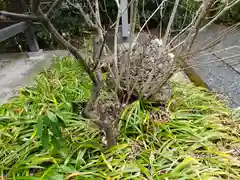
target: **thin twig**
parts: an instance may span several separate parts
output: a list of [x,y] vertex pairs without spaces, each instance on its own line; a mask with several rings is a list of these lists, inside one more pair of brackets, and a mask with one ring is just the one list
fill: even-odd
[[[199,53],[203,51],[205,51],[211,48],[219,43],[220,43],[221,39],[230,32],[234,30],[234,29],[240,25],[240,21],[239,23],[235,24],[230,27],[228,27],[226,31],[223,32],[220,36],[215,39],[213,40],[215,41],[210,42],[205,46],[201,45],[202,48],[197,50],[193,52],[189,52],[188,54],[184,54],[177,57],[183,58],[188,56],[189,57],[194,55],[195,54]],[[238,46],[233,46],[236,47]]]
[[174,19],[176,15],[177,10],[179,3],[180,0],[175,0],[174,6],[172,11],[168,25],[163,39],[163,46],[164,48],[167,42],[168,38],[169,37],[171,28],[174,21]]
[[[125,64],[123,68],[126,68],[127,72],[126,71],[127,85],[127,92],[130,92],[130,68],[131,68],[130,66],[132,50],[132,37],[134,37],[135,30],[136,18],[137,11],[138,5],[138,0],[133,0],[131,6],[130,22],[131,26],[130,33],[130,42],[128,52],[128,59],[127,57],[124,63]],[[129,94],[127,99],[129,99],[131,95]]]
[[[215,0],[205,0],[204,2],[203,0],[202,6],[202,10],[198,17],[187,38],[186,39],[185,45],[187,45],[187,52],[189,52],[192,47],[194,40],[195,40],[200,28],[201,23],[204,18],[209,10],[214,1]],[[185,48],[184,44],[183,47],[184,48]]]
[[[170,42],[168,43],[167,48],[169,48],[169,46],[183,34],[189,31],[194,24],[194,23],[196,20],[201,11],[201,7],[196,11],[196,15],[195,16],[189,24],[188,26],[187,26],[183,29],[173,38],[172,38]],[[170,51],[172,51],[171,49]]]
[[80,54],[80,53],[77,48],[76,48],[66,40],[62,37],[52,24],[46,15],[40,10],[39,11],[37,14],[41,17],[42,20],[41,21],[44,27],[62,44],[71,52],[80,63],[88,74],[91,79],[94,82],[92,83],[97,83],[97,80],[95,76],[92,72],[86,60],[85,59],[84,55]]
[[76,9],[79,10],[80,14],[82,15],[84,19],[86,24],[90,27],[95,27],[96,29],[96,27],[90,18],[88,14],[85,13],[80,4],[74,4],[69,0],[67,0],[67,3]]
[[[198,33],[201,33],[202,32],[208,27],[216,21],[214,20],[216,20],[224,13],[228,10],[235,5],[240,2],[240,0],[238,0],[236,1],[229,6],[228,6],[221,11],[217,16],[206,25],[199,29]],[[173,51],[184,43],[185,43],[186,40],[184,40],[180,42],[172,48],[171,47],[170,51]],[[194,36],[194,34],[190,35],[193,36]],[[221,12],[224,11],[223,13]]]
[[137,40],[139,37],[144,28],[152,17],[154,16],[164,3],[165,2],[168,0],[163,0],[161,3],[149,17],[147,20],[146,22],[145,20],[145,22],[139,31],[139,32],[134,40],[132,44],[132,49],[134,47],[137,41]]
[[[218,62],[224,61],[235,58],[240,57],[240,54],[236,54],[238,55],[235,55],[223,58],[216,60],[214,60],[206,62],[200,63],[193,65],[189,65],[188,67],[180,68],[180,70],[185,70],[190,68],[197,67],[201,65],[207,65]],[[210,53],[213,54],[215,53]]]
[[114,58],[114,72],[116,80],[115,89],[116,100],[119,104],[119,100],[117,94],[120,84],[119,74],[118,65],[117,48],[118,48],[117,46],[118,42],[117,44],[118,38],[118,33],[120,18],[121,13],[120,9],[120,5],[118,0],[115,0],[116,3],[118,8],[118,11],[116,23],[114,37],[114,52],[113,56],[114,54],[113,60]]
[[209,22],[203,27],[202,27],[200,31],[203,31],[212,24],[221,16],[227,11],[231,8],[236,5],[240,2],[240,0],[236,0],[236,1],[231,3],[231,4],[227,6],[220,12]]
[[63,1],[64,0],[55,0],[50,8],[46,14],[48,18],[49,17],[50,18],[54,12],[55,8],[56,10],[57,8]]

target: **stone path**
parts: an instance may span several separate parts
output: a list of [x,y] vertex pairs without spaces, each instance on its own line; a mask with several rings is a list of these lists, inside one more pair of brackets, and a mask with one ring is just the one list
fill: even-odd
[[46,67],[50,65],[51,63],[52,57],[55,55],[60,56],[64,56],[68,55],[68,51],[63,51],[58,50],[54,51],[44,51],[43,57],[39,57],[35,59],[29,59],[26,53],[0,54],[0,104],[8,102],[7,101],[7,100],[16,94],[19,87],[21,87],[34,83],[34,79],[37,75],[40,72]]

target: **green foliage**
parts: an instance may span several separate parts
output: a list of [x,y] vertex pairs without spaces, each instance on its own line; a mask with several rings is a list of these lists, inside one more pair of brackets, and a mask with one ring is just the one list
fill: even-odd
[[61,60],[57,58],[51,67],[38,76],[36,86],[20,89],[20,95],[0,107],[0,175],[2,179],[40,180],[65,179],[87,180],[122,179],[152,179],[156,180],[165,179],[240,179],[239,157],[234,150],[240,149],[240,123],[238,110],[234,110],[234,120],[231,110],[226,107],[223,102],[217,100],[215,95],[203,89],[188,85],[174,84],[174,97],[166,107],[168,112],[162,119],[151,119],[147,110],[147,103],[137,101],[127,107],[122,113],[118,145],[108,150],[103,150],[98,129],[84,118],[72,112],[71,101],[85,101],[90,95],[91,84],[89,79],[80,67],[78,63],[70,58],[65,58]]
[[47,111],[45,116],[40,116],[37,123],[37,131],[39,138],[40,138],[44,148],[48,149],[49,142],[57,149],[59,149],[61,144],[60,144],[63,140],[62,141],[61,131],[61,127],[65,127],[65,124],[62,118],[57,115],[57,113],[52,113],[51,111]]
[[6,9],[7,5],[9,4],[9,0],[0,0],[0,9],[3,10],[1,9]]
[[232,24],[240,22],[240,3],[238,3],[238,4],[231,8],[229,9],[231,10],[229,10],[220,17],[217,22],[219,23],[221,22],[229,25],[233,25]]

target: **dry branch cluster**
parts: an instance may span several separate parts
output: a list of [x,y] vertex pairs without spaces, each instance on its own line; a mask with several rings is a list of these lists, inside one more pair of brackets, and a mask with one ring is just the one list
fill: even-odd
[[[94,108],[93,108],[98,117],[95,121],[105,133],[107,144],[112,145],[116,143],[116,139],[115,138],[117,131],[120,118],[120,114],[122,109],[126,104],[138,99],[148,100],[149,101],[162,104],[166,103],[170,100],[172,91],[171,83],[169,79],[164,83],[164,76],[172,71],[176,67],[174,64],[174,56],[166,51],[166,49],[162,45],[162,41],[156,38],[153,38],[149,36],[144,43],[137,43],[131,52],[130,57],[128,49],[125,50],[118,53],[117,66],[119,74],[115,78],[116,72],[114,72],[114,63],[113,58],[109,58],[113,61],[107,62],[109,63],[104,62],[104,66],[108,66],[112,74],[109,71],[106,80],[106,85],[107,92],[105,96],[100,96],[96,102]],[[116,81],[119,77],[119,83],[116,90]],[[116,94],[118,98],[115,98]]]
[[[146,40],[135,45],[129,58],[128,57],[129,53],[128,49],[119,53],[118,58],[118,64],[120,83],[120,89],[123,89],[132,95],[136,98],[141,99],[164,103],[168,102],[171,96],[171,84],[168,79],[161,87],[160,85],[163,81],[164,75],[172,71],[175,67],[173,61],[174,56],[166,51],[166,49],[162,45],[162,41],[154,37],[148,36]],[[114,78],[108,77],[108,84],[113,84]],[[108,75],[111,76],[111,74]]]

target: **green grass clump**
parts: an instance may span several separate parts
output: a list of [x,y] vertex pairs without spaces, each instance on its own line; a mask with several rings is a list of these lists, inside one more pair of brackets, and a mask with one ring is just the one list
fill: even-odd
[[77,63],[69,58],[61,60],[56,59],[51,68],[40,74],[35,87],[28,87],[20,90],[20,95],[0,107],[0,179],[45,180],[77,179],[82,180],[86,179],[99,180],[107,179],[111,180],[124,179],[149,179],[157,180],[202,179],[206,180],[215,179],[240,179],[240,160],[239,156],[240,146],[240,121],[232,117],[232,111],[228,108],[211,93],[203,89],[188,85],[174,84],[174,96],[167,106],[167,112],[163,119],[152,120],[147,112],[141,108],[141,102],[137,101],[130,105],[123,111],[120,132],[118,139],[118,145],[108,150],[103,150],[98,129],[93,126],[85,119],[73,113],[71,102],[76,101],[84,101],[89,97],[91,86],[90,80]]

